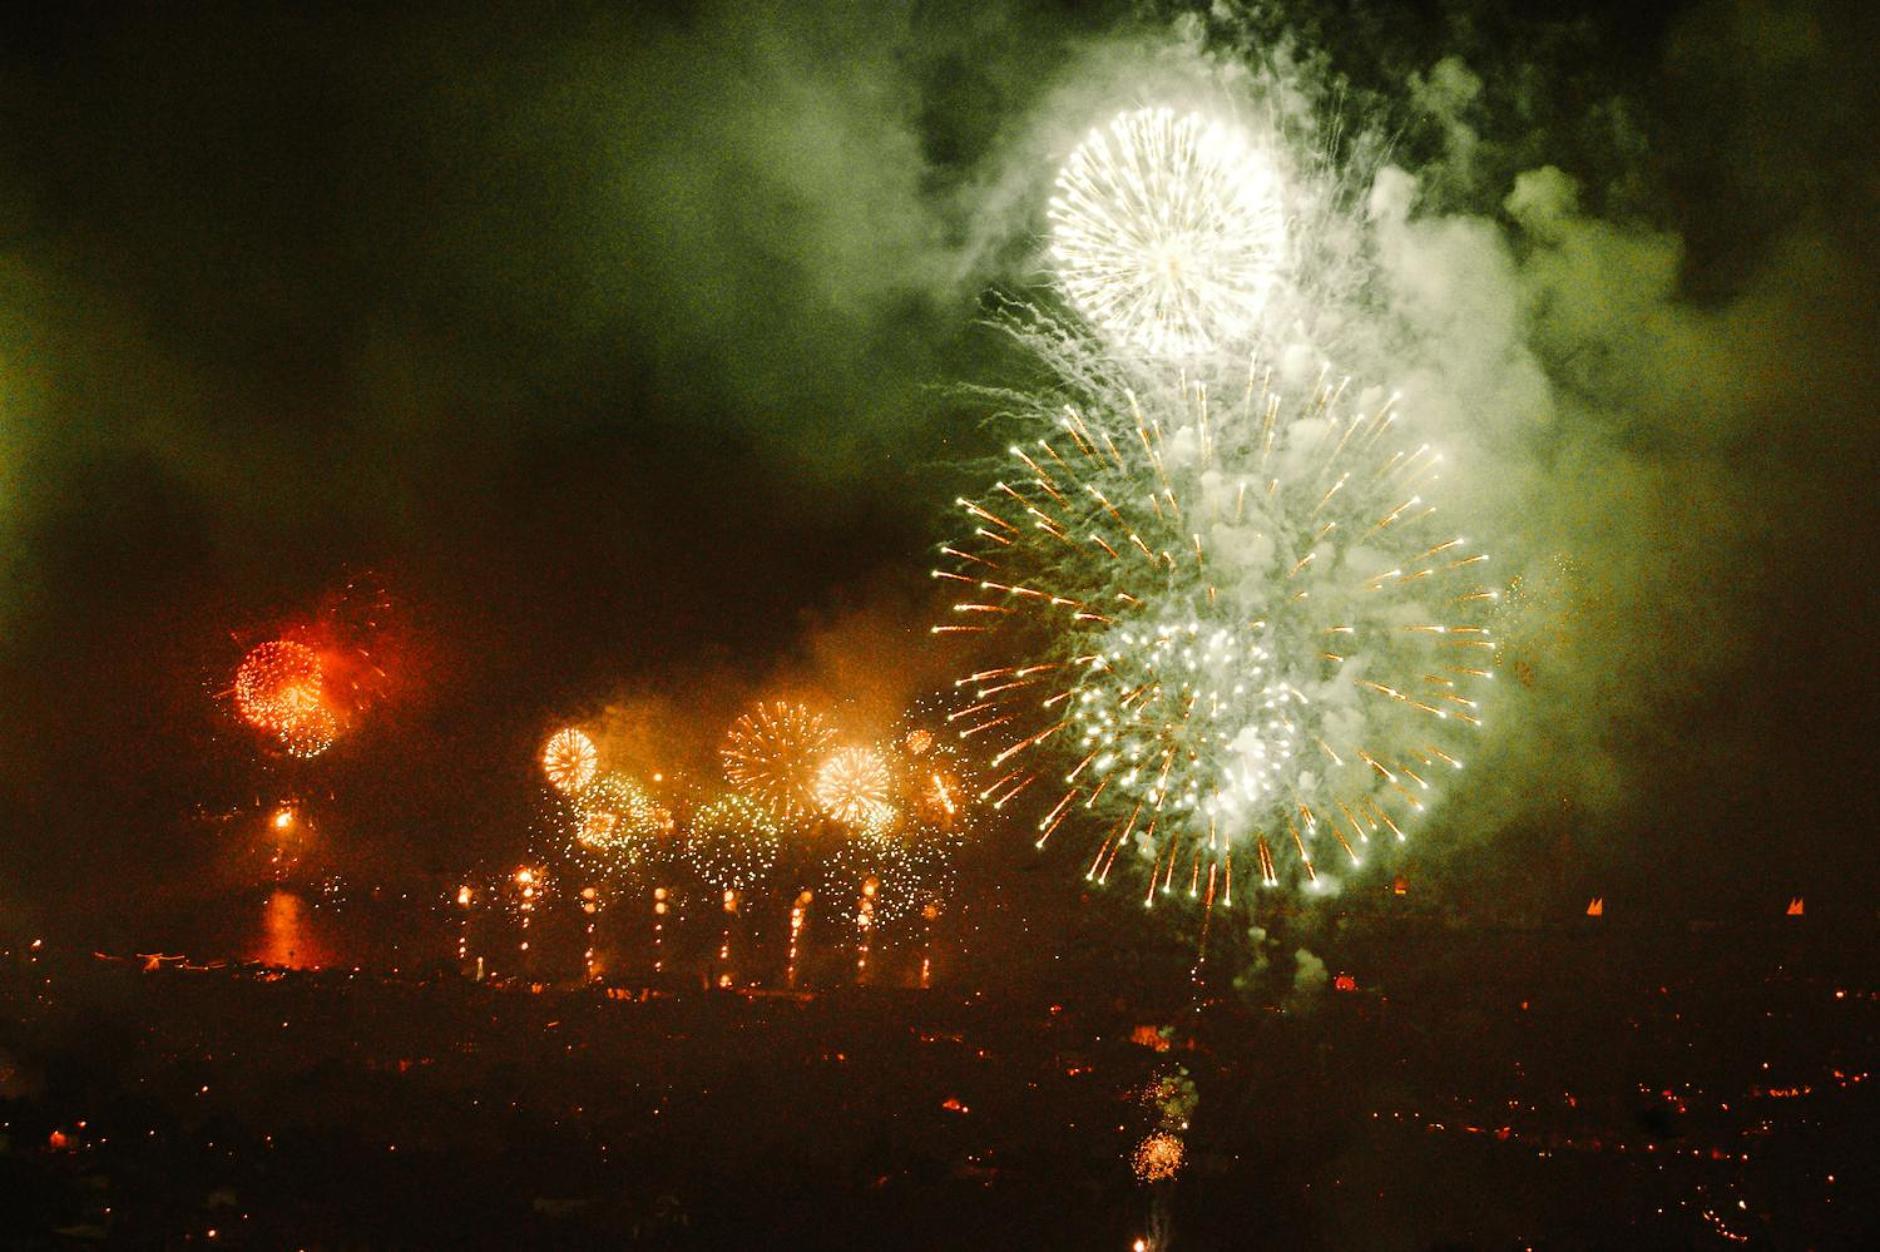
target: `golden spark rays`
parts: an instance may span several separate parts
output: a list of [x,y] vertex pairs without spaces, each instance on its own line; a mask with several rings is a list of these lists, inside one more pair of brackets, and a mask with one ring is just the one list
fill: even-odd
[[720,751],[726,777],[736,788],[771,811],[774,816],[787,821],[801,818],[817,806],[815,791],[819,771],[836,733],[823,716],[804,705],[781,701],[760,703],[735,721]]
[[556,790],[567,795],[579,793],[593,781],[598,768],[598,752],[592,739],[578,728],[568,727],[557,731],[546,741],[540,755],[540,762],[546,778]]

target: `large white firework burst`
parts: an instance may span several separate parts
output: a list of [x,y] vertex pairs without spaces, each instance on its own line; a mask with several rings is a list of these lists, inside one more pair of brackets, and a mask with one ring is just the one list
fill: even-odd
[[1064,163],[1049,204],[1050,254],[1065,294],[1080,313],[1121,346],[1156,357],[1192,358],[1240,341],[1258,318],[1283,267],[1287,235],[1279,172],[1271,154],[1233,124],[1159,106],[1124,112],[1089,135]]
[[1332,854],[1355,867],[1375,843],[1400,841],[1465,755],[1494,651],[1484,622],[1497,594],[1485,581],[1484,556],[1428,499],[1441,459],[1427,444],[1401,436],[1393,398],[1320,377],[1287,397],[1261,367],[1223,388],[1096,369],[1081,378],[1081,401],[1019,396],[1020,418],[1051,421],[1052,434],[1011,449],[1013,474],[981,502],[960,501],[975,529],[969,539],[942,547],[949,564],[936,572],[963,592],[942,632],[987,635],[1011,655],[960,682],[970,701],[952,717],[957,734],[986,753],[991,805],[1002,809],[1035,786],[1044,794],[1038,844],[1069,822],[1098,832],[1087,876],[1105,882],[1119,859],[1147,870],[1148,892],[1228,893],[1236,867],[1276,886],[1287,863],[1315,882]]

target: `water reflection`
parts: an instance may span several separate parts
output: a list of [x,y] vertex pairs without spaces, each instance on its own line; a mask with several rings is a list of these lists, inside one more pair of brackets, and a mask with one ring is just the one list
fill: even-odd
[[272,892],[263,906],[262,930],[247,957],[270,965],[296,969],[318,969],[333,962],[332,950],[319,933],[314,914],[302,897],[293,891],[278,889]]

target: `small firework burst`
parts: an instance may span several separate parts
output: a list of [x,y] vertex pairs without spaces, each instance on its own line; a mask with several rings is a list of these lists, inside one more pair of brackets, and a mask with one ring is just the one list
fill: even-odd
[[978,813],[977,772],[972,761],[962,750],[956,734],[948,729],[942,703],[919,702],[904,716],[882,751],[893,773],[895,800],[910,822],[935,833],[967,837]]
[[601,773],[574,800],[568,811],[568,851],[575,860],[600,872],[618,871],[646,862],[671,831],[671,817],[634,781],[621,773]]
[[592,782],[598,769],[598,752],[591,738],[578,728],[568,727],[557,731],[545,742],[540,755],[540,762],[547,780],[558,791],[570,795],[579,793]]
[[779,701],[759,704],[738,718],[728,733],[720,754],[727,779],[742,793],[762,805],[780,820],[792,821],[809,814],[816,805],[814,790],[818,772],[835,732],[821,715],[803,705]]
[[865,914],[869,926],[886,927],[944,906],[955,886],[954,843],[923,837],[889,805],[875,810],[877,822],[842,841],[821,861],[818,898],[859,923]]
[[862,828],[879,823],[882,810],[890,808],[889,800],[892,778],[887,762],[881,753],[866,747],[844,747],[830,754],[821,764],[816,774],[813,793],[818,806],[827,816],[852,828]]
[[1137,1178],[1144,1183],[1157,1183],[1171,1180],[1179,1174],[1185,1162],[1185,1149],[1181,1137],[1166,1131],[1158,1131],[1148,1135],[1138,1143],[1132,1155],[1132,1168]]
[[258,644],[245,655],[235,674],[233,693],[237,711],[248,724],[274,737],[289,754],[299,757],[315,757],[331,746],[339,732],[338,719],[325,702],[325,673],[321,655],[315,649],[291,640],[279,639]]

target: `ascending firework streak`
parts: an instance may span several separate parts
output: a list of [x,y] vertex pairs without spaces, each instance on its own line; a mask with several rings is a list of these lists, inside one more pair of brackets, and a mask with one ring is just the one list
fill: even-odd
[[1356,867],[1374,839],[1402,840],[1442,774],[1462,768],[1460,740],[1481,721],[1475,692],[1490,679],[1491,641],[1481,623],[1497,593],[1482,583],[1484,557],[1444,524],[1425,494],[1441,460],[1428,446],[1399,441],[1390,398],[1349,398],[1345,384],[1319,383],[1290,404],[1258,368],[1221,404],[1199,383],[1095,383],[1084,406],[1057,406],[1054,436],[1011,449],[1019,474],[981,503],[961,501],[975,529],[971,539],[942,547],[950,564],[935,575],[962,588],[950,621],[935,632],[994,636],[1020,655],[959,681],[971,702],[951,716],[958,734],[990,757],[984,800],[1001,809],[1035,786],[1047,792],[1038,846],[1076,815],[1097,818],[1102,834],[1086,876],[1106,883],[1119,857],[1147,870],[1146,904],[1160,891],[1232,903],[1235,869],[1276,886],[1285,858],[1316,882],[1328,849]]
[[820,715],[801,705],[779,702],[757,704],[753,710],[740,716],[727,734],[721,753],[726,777],[734,786],[767,808],[775,816],[785,821],[802,817],[816,806],[814,791],[818,773],[835,732]]
[[1084,316],[1126,347],[1158,357],[1190,357],[1240,340],[1259,316],[1284,260],[1286,235],[1279,174],[1270,155],[1231,125],[1157,106],[1124,113],[1093,133],[1066,159],[1049,205],[1052,255],[1064,293]]

